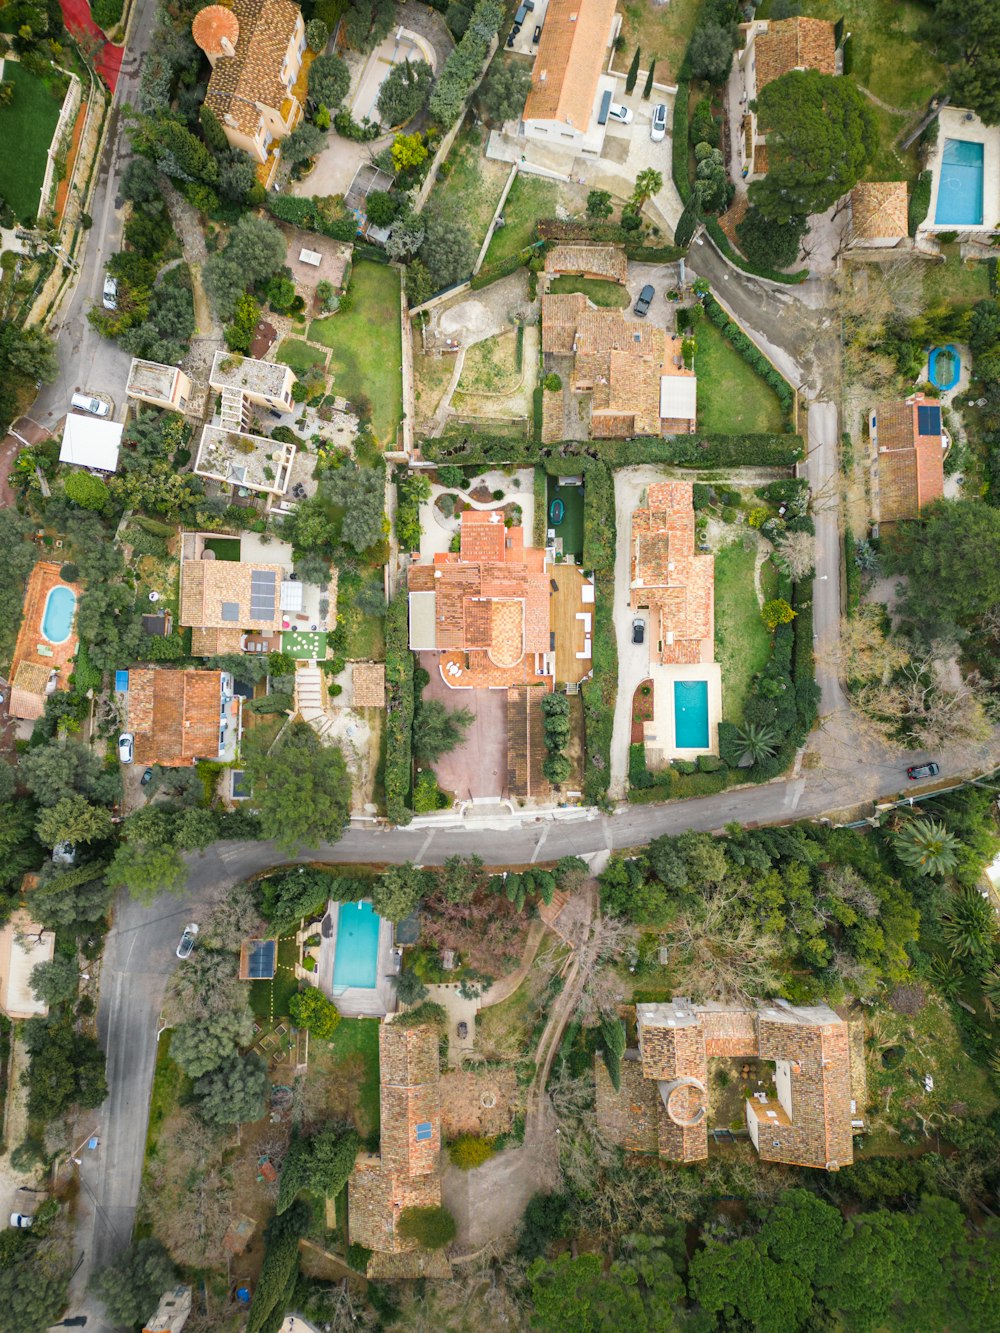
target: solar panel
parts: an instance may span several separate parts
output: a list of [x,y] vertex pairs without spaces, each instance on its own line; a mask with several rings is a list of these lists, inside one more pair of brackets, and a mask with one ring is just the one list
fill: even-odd
[[275,972],[275,957],[276,945],[274,940],[257,941],[250,954],[248,962],[249,979],[253,980],[274,978]]
[[432,1127],[431,1122],[420,1122],[415,1127],[415,1137],[417,1142],[430,1140],[432,1136]]
[[942,422],[940,406],[918,406],[918,431],[920,436],[931,436],[940,435]]
[[221,605],[221,616],[224,621],[231,622],[238,622],[240,618],[239,604],[235,602],[224,601]]
[[251,619],[260,620],[273,620],[275,609],[277,591],[276,590],[275,571],[255,570],[251,572]]

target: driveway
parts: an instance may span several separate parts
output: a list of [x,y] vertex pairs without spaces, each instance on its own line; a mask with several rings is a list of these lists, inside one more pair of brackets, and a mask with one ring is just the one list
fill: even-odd
[[500,689],[454,689],[445,684],[441,676],[437,654],[419,654],[420,663],[432,678],[422,693],[424,700],[439,700],[450,710],[467,709],[474,714],[474,720],[465,733],[465,739],[454,751],[442,755],[434,765],[440,787],[455,794],[459,800],[499,797],[507,792],[507,691]]
[[626,318],[638,318],[632,313],[637,299],[644,286],[653,285],[654,297],[647,314],[644,318],[648,323],[672,333],[676,332],[676,317],[677,303],[667,300],[666,293],[677,286],[679,278],[679,266],[675,264],[655,264],[630,262],[628,266],[628,277],[627,286],[631,301],[624,313]]

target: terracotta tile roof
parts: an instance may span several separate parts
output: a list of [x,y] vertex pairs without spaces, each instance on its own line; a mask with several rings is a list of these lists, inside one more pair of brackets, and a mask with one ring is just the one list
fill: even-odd
[[673,481],[649,486],[646,507],[632,511],[631,604],[634,609],[647,606],[656,618],[655,640],[660,644],[659,657],[663,663],[714,661],[714,556],[694,552],[694,519],[692,483]]
[[[281,584],[287,573],[282,566],[249,562],[205,559],[183,560],[181,569],[180,605],[179,624],[201,629],[213,628],[231,632],[248,629],[280,629],[282,624],[280,601]],[[272,573],[275,591],[273,611],[270,615],[251,615],[251,591],[254,573]],[[223,615],[223,604],[235,604],[237,618],[235,622]]]
[[398,1235],[396,1227],[400,1214],[405,1207],[422,1207],[439,1206],[441,1202],[440,1178],[437,1174],[415,1179],[409,1179],[385,1169],[376,1158],[359,1158],[349,1180],[349,1222],[351,1243],[361,1244],[374,1251],[392,1253],[414,1251],[417,1243]]
[[577,327],[580,318],[588,303],[586,296],[580,293],[564,294],[545,293],[542,298],[542,325],[543,351],[558,354],[573,353]]
[[489,560],[499,562],[504,560],[506,531],[502,512],[498,510],[490,511],[465,510],[461,517],[460,540],[460,559],[468,562]]
[[568,274],[607,279],[623,284],[627,283],[628,265],[624,248],[613,245],[598,246],[564,244],[556,246],[545,255],[545,272],[552,274]]
[[[289,97],[287,85],[281,78],[282,64],[301,18],[299,7],[289,0],[233,0],[232,10],[238,21],[239,32],[233,56],[221,55],[217,57],[209,80],[205,101],[221,121],[231,116],[245,134],[255,135],[260,122],[260,113],[254,104],[258,102],[278,112]],[[290,73],[293,79],[297,70],[291,68]]]
[[238,653],[242,650],[243,632],[239,629],[226,629],[210,627],[193,627],[192,632],[192,656],[212,656],[224,654]]
[[366,707],[385,708],[385,663],[353,662],[352,667],[352,703],[354,707]]
[[560,120],[583,133],[587,130],[594,107],[598,85],[607,58],[610,34],[617,0],[550,0],[532,70],[532,84],[523,113],[524,120]]
[[201,10],[196,14],[192,24],[192,36],[197,45],[211,58],[216,58],[227,50],[226,42],[234,49],[239,39],[240,26],[238,18],[231,8],[218,4],[212,4]]
[[852,227],[854,238],[863,240],[898,239],[908,235],[908,193],[906,181],[888,182],[861,182],[851,192]]
[[881,403],[874,410],[876,421],[875,439],[879,521],[889,523],[916,517],[922,507],[943,495],[944,487],[942,435],[920,435],[918,408],[939,406],[939,402],[916,393],[906,400]]
[[221,672],[192,669],[182,670],[155,667],[132,669],[129,676],[128,727],[135,737],[135,762],[142,764],[185,765],[197,759],[215,759],[219,752],[219,735],[222,712]]
[[752,1057],[779,1063],[778,1086],[788,1090],[783,1098],[766,1104],[750,1099],[746,1108],[757,1129],[758,1152],[763,1159],[816,1168],[837,1169],[853,1161],[852,1116],[852,1036],[849,1025],[827,1006],[795,1007],[782,1000],[747,1008],[713,1003],[694,1005],[680,997],[667,1003],[636,1006],[639,1051],[627,1051],[622,1063],[621,1091],[616,1094],[598,1059],[595,1065],[598,1125],[613,1142],[637,1152],[655,1152],[668,1160],[697,1161],[708,1156],[707,1115],[710,1059]]
[[835,25],[828,21],[804,16],[769,22],[766,32],[756,32],[754,42],[756,57],[756,84],[758,91],[774,80],[795,69],[813,69],[832,76],[836,71],[836,52]]

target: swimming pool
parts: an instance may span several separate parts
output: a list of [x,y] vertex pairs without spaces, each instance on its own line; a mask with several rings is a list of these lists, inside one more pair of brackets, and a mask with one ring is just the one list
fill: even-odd
[[935,218],[935,225],[948,224],[959,226],[981,226],[983,221],[984,175],[984,144],[972,141],[953,139],[945,139],[941,162]]
[[704,680],[674,681],[674,718],[675,744],[677,748],[707,749],[709,745],[708,682]]
[[959,381],[961,372],[960,355],[956,346],[951,343],[942,347],[933,348],[929,355],[928,373],[930,380],[935,386],[944,391],[952,389]]
[[338,908],[337,931],[333,978],[334,991],[344,988],[360,988],[371,989],[376,986],[379,930],[380,919],[369,902],[341,903]]
[[56,585],[49,591],[43,613],[41,631],[46,641],[57,645],[66,642],[70,637],[76,603],[76,596],[72,589],[63,585]]

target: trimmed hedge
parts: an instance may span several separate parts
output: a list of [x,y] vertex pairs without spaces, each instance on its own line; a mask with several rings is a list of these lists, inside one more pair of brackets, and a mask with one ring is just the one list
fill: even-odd
[[[581,685],[585,723],[585,763],[583,785],[584,798],[589,804],[606,805],[611,775],[611,746],[618,681],[617,645],[613,621],[614,576],[613,568],[596,571],[595,588],[592,676]],[[612,509],[612,551],[613,543],[614,514]],[[589,475],[585,487],[585,495],[590,480]]]
[[910,189],[908,205],[908,233],[912,238],[927,216],[931,199],[932,173],[928,171],[922,171]]
[[492,40],[503,20],[503,8],[492,0],[478,0],[462,38],[446,59],[430,98],[429,107],[431,115],[446,131],[456,122],[465,109],[466,99],[483,73]]
[[413,681],[414,659],[408,644],[408,598],[405,590],[397,594],[387,609],[385,620],[387,715],[384,779],[387,815],[392,824],[407,825],[413,816],[409,805],[412,777],[412,727],[414,711],[414,694]]
[[630,440],[586,441],[567,441],[541,446],[535,443],[482,433],[462,432],[464,434],[427,439],[422,444],[423,456],[429,460],[473,466],[508,464],[522,466],[540,464],[550,472],[558,474],[561,460],[572,460],[574,466],[565,466],[563,476],[581,470],[599,448],[601,462],[612,468],[651,463],[661,463],[701,469],[744,467],[791,467],[804,456],[802,438],[794,434],[681,435],[672,439],[657,437],[636,437]]
[[693,192],[689,177],[688,144],[688,122],[690,81],[686,76],[677,80],[677,91],[674,103],[672,136],[672,173],[675,185],[683,203],[687,204]]
[[533,483],[533,496],[534,504],[532,542],[534,547],[541,548],[545,546],[547,531],[547,474],[542,467],[536,466],[534,470]]
[[503,260],[488,265],[484,264],[477,274],[470,281],[470,288],[476,291],[500,279],[513,273],[526,262],[533,247],[529,246]]
[[794,405],[794,390],[737,324],[731,320],[727,313],[711,294],[705,294],[702,303],[710,322],[715,325],[747,363],[777,395],[784,415],[790,418]]

